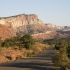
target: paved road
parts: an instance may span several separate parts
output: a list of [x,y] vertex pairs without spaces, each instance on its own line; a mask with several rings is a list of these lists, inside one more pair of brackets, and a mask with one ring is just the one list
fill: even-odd
[[52,57],[53,57],[55,52],[54,51],[54,47],[48,47],[44,52],[40,53],[37,55],[33,57],[27,58],[25,58],[11,62],[3,64],[0,65],[0,70],[55,70],[54,67],[53,63],[52,62]]

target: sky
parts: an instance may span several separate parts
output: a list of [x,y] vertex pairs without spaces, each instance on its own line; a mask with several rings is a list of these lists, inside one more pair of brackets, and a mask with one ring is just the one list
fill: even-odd
[[35,14],[39,16],[37,17],[45,23],[50,23],[60,26],[70,26],[70,0],[0,0],[0,17],[7,17],[16,15],[25,13],[26,14]]

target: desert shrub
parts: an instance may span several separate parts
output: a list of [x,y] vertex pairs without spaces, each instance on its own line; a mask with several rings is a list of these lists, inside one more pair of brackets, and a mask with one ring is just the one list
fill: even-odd
[[29,51],[25,51],[23,54],[23,57],[31,57],[35,54],[34,53]]
[[35,47],[32,48],[33,52],[33,55],[37,54],[38,52],[39,54],[39,50]]
[[65,70],[65,69],[69,63],[69,58],[67,57],[66,48],[67,47],[62,47],[64,48],[60,48],[58,52],[59,53],[55,53],[57,54],[53,57],[53,61],[56,67],[60,67],[60,70],[63,69],[61,70]]
[[41,46],[42,51],[46,50],[46,46]]
[[55,45],[55,49],[58,50],[60,49],[60,46],[59,45]]
[[70,64],[69,62],[66,66],[69,70],[70,68]]
[[20,38],[21,40],[21,36],[15,36],[17,37],[13,37],[9,39],[4,40],[1,44],[2,47],[9,47],[14,46],[12,47],[17,46],[22,46],[21,42]]
[[0,55],[2,52],[2,48],[0,46]]
[[55,44],[55,49],[58,50],[62,48],[67,47],[67,42],[65,40],[61,40],[60,42]]

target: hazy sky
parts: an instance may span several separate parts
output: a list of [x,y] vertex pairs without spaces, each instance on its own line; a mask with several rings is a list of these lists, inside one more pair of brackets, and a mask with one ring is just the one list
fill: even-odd
[[37,14],[39,18],[40,19],[45,23],[52,23],[58,25],[64,26],[65,25],[69,25],[70,27],[70,0],[0,0],[0,17],[6,17],[16,15],[25,13],[28,14]]

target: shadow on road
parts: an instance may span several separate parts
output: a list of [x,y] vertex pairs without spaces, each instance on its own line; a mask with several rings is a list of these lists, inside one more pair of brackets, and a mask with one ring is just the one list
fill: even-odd
[[[55,65],[52,63],[52,58],[54,54],[54,50],[53,52],[52,49],[48,48],[50,49],[48,49],[42,53],[38,54],[38,55],[31,58],[27,58],[21,59],[17,61],[5,63],[6,64],[1,64],[0,67],[7,67],[7,70],[9,70],[8,67],[16,67],[21,69],[19,70],[23,69],[24,70],[28,70],[25,68],[29,68],[29,70],[55,70],[53,66]],[[49,50],[49,51],[48,52],[48,50]],[[16,70],[16,69],[15,68],[15,70]],[[17,68],[17,70],[18,70],[18,69]]]
[[[48,62],[49,63],[45,63],[35,62],[30,63],[29,61],[29,63],[27,62],[28,63],[24,62],[26,63],[20,62],[19,63],[15,63],[4,65],[0,65],[3,67],[12,67],[25,68],[29,68],[37,70],[55,70],[52,68],[52,64]],[[49,66],[50,66],[50,67],[49,68]]]

